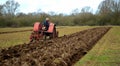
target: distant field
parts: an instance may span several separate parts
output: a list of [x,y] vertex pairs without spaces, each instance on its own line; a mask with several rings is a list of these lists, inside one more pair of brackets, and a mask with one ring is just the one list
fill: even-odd
[[33,28],[31,27],[23,27],[19,28],[0,28],[0,32],[6,32],[15,31],[28,30]]
[[[29,41],[29,37],[31,33],[31,31],[26,31],[28,32],[22,32],[12,33],[4,34],[0,34],[0,48],[2,48],[16,45],[21,44],[28,43]],[[94,27],[87,26],[83,26],[81,27],[77,26],[71,27],[73,26],[64,26],[60,27],[62,26],[58,27],[57,28],[58,32],[59,30],[59,36],[62,36],[70,34],[83,30],[91,28],[92,28]],[[32,29],[32,27],[24,27],[20,28],[0,28],[0,32],[5,32],[14,31],[18,31]]]
[[120,27],[113,27],[102,39],[98,41],[98,42],[93,48],[89,53],[88,51],[88,54],[84,56],[81,60],[74,65],[75,66],[120,66]]

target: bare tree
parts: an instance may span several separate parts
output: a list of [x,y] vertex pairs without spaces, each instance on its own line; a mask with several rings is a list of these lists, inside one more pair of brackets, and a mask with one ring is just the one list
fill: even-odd
[[0,16],[2,16],[3,10],[3,5],[0,5]]
[[120,23],[120,18],[119,20],[120,16],[120,0],[105,0],[101,2],[98,8],[99,9],[98,14],[100,15],[101,21],[99,22],[104,22],[104,24],[110,24],[119,25]]
[[72,11],[72,15],[76,15],[80,13],[78,8],[77,8],[73,10]]
[[98,8],[99,9],[99,13],[104,14],[106,14],[114,12],[115,13],[116,12],[120,12],[120,0],[106,0],[102,1]]
[[84,7],[81,9],[82,14],[83,13],[90,13],[92,10],[92,8],[88,6]]
[[55,14],[55,12],[51,11],[50,10],[49,15],[54,16]]
[[7,3],[4,4],[4,13],[5,15],[14,16],[19,6],[20,6],[18,2],[16,2],[13,0],[9,0],[5,2]]

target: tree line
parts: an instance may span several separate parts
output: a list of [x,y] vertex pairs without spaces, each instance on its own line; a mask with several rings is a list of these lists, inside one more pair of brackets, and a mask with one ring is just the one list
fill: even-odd
[[120,0],[106,0],[102,1],[99,5],[96,13],[94,15],[92,12],[90,7],[88,6],[81,9],[81,11],[77,9],[73,10],[71,14],[67,15],[60,13],[61,14],[57,14],[54,12],[47,13],[43,12],[39,12],[41,11],[26,14],[21,12],[18,12],[19,7],[20,5],[19,3],[14,1],[15,0],[10,0],[6,1],[6,3],[0,5],[0,27],[17,27],[30,26],[34,26],[32,25],[36,22],[43,22],[47,16],[48,17],[52,20],[50,21],[54,22],[56,25],[65,26],[81,26],[88,25],[92,26],[97,25],[120,25]]

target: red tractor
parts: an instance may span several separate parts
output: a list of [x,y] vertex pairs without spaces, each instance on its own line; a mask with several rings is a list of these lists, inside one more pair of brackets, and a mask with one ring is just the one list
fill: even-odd
[[49,25],[49,27],[47,31],[42,28],[44,27],[40,22],[36,22],[34,25],[33,32],[31,34],[30,38],[30,42],[35,42],[41,40],[46,40],[49,36],[49,40],[50,39],[58,37],[58,31],[56,31],[56,27],[54,23],[50,22]]

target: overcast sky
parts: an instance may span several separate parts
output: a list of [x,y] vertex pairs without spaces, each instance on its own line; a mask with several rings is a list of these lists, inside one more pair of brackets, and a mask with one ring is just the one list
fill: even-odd
[[[20,12],[28,13],[31,12],[37,12],[40,8],[41,10],[42,11],[47,13],[51,11],[52,11],[56,13],[61,13],[70,14],[72,11],[73,10],[77,8],[80,10],[82,8],[86,6],[90,6],[93,10],[94,13],[97,9],[97,8],[101,1],[104,1],[102,0],[14,0],[20,4],[19,11]],[[0,0],[0,4],[2,4],[6,2],[8,0]]]

